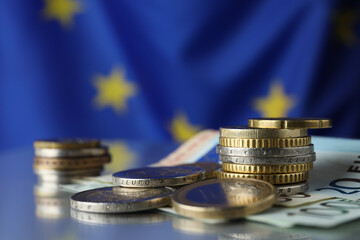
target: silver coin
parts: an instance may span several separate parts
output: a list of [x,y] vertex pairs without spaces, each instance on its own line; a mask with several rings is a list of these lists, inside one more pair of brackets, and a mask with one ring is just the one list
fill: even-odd
[[107,187],[105,188],[99,188],[81,192],[72,196],[70,202],[71,208],[81,211],[99,213],[118,213],[142,211],[162,207],[171,204],[171,195],[173,190],[166,188],[134,188],[112,187]]
[[310,154],[301,156],[281,157],[263,157],[241,156],[236,156],[238,157],[233,156],[219,155],[219,158],[221,162],[226,163],[245,164],[260,165],[280,165],[293,164],[297,164],[310,163],[315,161],[316,157],[315,153]]
[[47,148],[35,148],[35,156],[38,157],[52,158],[73,157],[83,157],[96,156],[100,156],[108,154],[108,148],[106,147],[103,147],[99,148],[94,148],[74,149],[67,149]]
[[191,166],[177,166],[173,167],[151,167],[141,168],[129,170],[118,172],[113,174],[113,184],[124,187],[157,187],[174,186],[185,185],[196,182],[205,178],[205,170],[202,168]]
[[93,213],[78,211],[71,208],[70,213],[71,217],[79,222],[87,224],[103,225],[104,224],[145,224],[158,223],[163,222],[170,219],[169,215],[162,214],[158,212],[153,212],[149,211],[147,212],[129,213],[115,214],[97,213]]
[[216,151],[219,155],[238,156],[242,156],[265,157],[282,157],[295,156],[306,155],[314,153],[314,146],[315,145],[311,144],[310,145],[302,147],[277,148],[238,148],[226,147],[218,145],[216,147]]
[[295,194],[302,193],[306,192],[309,188],[309,186],[308,182],[302,182],[298,183],[283,185],[274,185],[276,192],[276,194],[281,195],[290,195]]

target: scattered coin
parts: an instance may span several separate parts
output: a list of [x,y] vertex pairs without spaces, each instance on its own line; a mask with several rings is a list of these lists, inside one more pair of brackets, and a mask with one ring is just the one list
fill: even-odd
[[177,166],[173,167],[150,167],[134,169],[118,172],[113,174],[113,184],[124,187],[155,187],[174,186],[185,185],[196,182],[205,178],[205,170],[202,168],[191,166]]
[[205,179],[209,179],[214,178],[217,176],[217,172],[220,168],[221,170],[221,165],[217,163],[213,162],[196,162],[198,163],[186,164],[180,166],[192,166],[202,168],[205,170]]
[[162,207],[171,204],[171,195],[173,190],[166,188],[133,188],[111,187],[107,187],[105,188],[99,188],[81,192],[72,196],[70,202],[71,208],[81,211],[99,213],[118,213],[142,211]]
[[172,198],[172,206],[177,213],[184,216],[194,218],[220,219],[225,220],[244,217],[245,216],[263,211],[271,207],[275,200],[275,191],[273,186],[266,182],[253,179],[215,179],[203,181],[183,187],[175,192]]

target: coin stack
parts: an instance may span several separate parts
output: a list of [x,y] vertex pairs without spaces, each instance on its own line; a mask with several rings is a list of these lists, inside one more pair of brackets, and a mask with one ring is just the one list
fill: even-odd
[[304,192],[308,190],[308,173],[313,167],[313,163],[316,157],[313,144],[311,144],[311,138],[308,134],[308,128],[326,128],[331,127],[331,120],[327,119],[291,118],[287,119],[281,118],[277,119],[271,118],[266,119],[262,118],[256,119],[249,119],[249,127],[220,127],[220,133],[219,144],[216,149],[222,164],[222,170],[218,172],[218,178],[252,178],[266,181],[275,185],[277,194],[294,194]]
[[54,184],[65,184],[70,183],[73,178],[89,176],[96,176],[100,175],[104,164],[110,162],[110,156],[107,147],[101,146],[100,140],[76,139],[61,139],[57,140],[39,140],[34,142],[35,154],[33,168],[34,166],[34,171],[38,176],[39,183]]

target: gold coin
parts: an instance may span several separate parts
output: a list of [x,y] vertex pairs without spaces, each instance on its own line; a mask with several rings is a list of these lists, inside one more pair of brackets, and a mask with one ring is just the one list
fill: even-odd
[[92,157],[84,158],[51,158],[35,157],[34,159],[34,163],[33,167],[36,169],[56,169],[60,170],[88,168],[94,167],[101,166],[111,161],[110,155],[105,155],[103,156]]
[[308,137],[290,138],[268,138],[248,139],[234,138],[224,137],[220,137],[219,140],[219,145],[222,146],[227,147],[250,148],[279,148],[296,147],[300,147],[309,145],[311,142],[311,138],[309,135]]
[[306,181],[308,177],[308,172],[289,173],[287,174],[250,174],[234,173],[222,171],[218,171],[218,178],[232,178],[230,179],[239,178],[249,178],[261,180],[266,181],[272,184],[286,184],[295,183],[299,182]]
[[176,191],[172,197],[172,206],[177,213],[184,216],[194,218],[219,219],[231,219],[238,218],[263,211],[269,208],[274,203],[275,195],[274,186],[266,182],[253,179],[216,179],[203,181],[186,186]]
[[332,123],[331,119],[313,118],[255,118],[253,119],[249,119],[248,122],[249,127],[253,128],[284,129],[299,129],[297,128],[305,129],[326,128],[330,128],[332,127]]
[[232,127],[220,127],[220,137],[237,138],[247,138],[251,139],[262,138],[289,138],[300,137],[304,137],[308,136],[307,129],[264,129],[252,128],[241,126],[234,126]]
[[306,172],[312,169],[313,167],[313,163],[296,164],[276,165],[260,165],[240,164],[224,163],[223,162],[222,167],[223,170],[228,172],[245,173],[270,174],[273,173],[289,173],[302,172]]
[[46,148],[65,149],[76,149],[89,148],[93,148],[100,147],[100,141],[96,139],[84,139],[76,138],[74,139],[56,139],[42,140],[38,140],[34,142],[34,148]]

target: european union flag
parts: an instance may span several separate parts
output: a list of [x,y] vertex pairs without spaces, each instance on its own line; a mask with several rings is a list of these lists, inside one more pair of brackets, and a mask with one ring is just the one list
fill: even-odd
[[111,139],[175,140],[180,142],[185,140],[201,129],[230,125],[246,124],[249,117],[277,117],[292,116],[333,118],[334,128],[327,131],[326,135],[349,137],[360,137],[360,108],[358,95],[360,91],[359,1],[298,0],[291,1],[283,0],[259,1],[177,0],[173,1],[147,0],[128,1],[124,0],[13,0],[0,2],[0,89],[1,93],[0,124],[0,148],[18,147],[39,138],[64,137],[95,137]]

